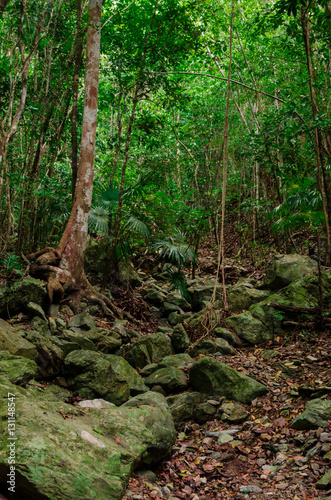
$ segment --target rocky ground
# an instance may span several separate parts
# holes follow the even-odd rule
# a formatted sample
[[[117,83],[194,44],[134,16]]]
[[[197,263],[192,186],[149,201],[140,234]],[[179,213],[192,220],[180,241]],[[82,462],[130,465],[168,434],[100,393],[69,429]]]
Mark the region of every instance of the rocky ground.
[[[320,291],[316,263],[309,258],[293,255],[274,258],[263,275],[245,266],[229,265],[228,273],[233,274],[233,286],[228,287],[228,300],[231,313],[222,315],[222,285],[216,285],[216,302],[209,306],[214,284],[208,269],[195,280],[188,281],[191,303],[172,291],[165,278],[165,268],[162,264],[149,276],[142,272],[134,292],[113,285],[111,293],[118,306],[135,315],[136,322],[110,320],[101,316],[97,306],[83,304],[83,312],[76,314],[67,305],[46,307],[44,283],[30,279],[0,288],[0,315],[9,321],[0,320],[0,391],[4,399],[8,391],[17,393],[20,469],[20,491],[29,488],[29,496],[15,495],[15,500],[57,499],[112,500],[122,498],[130,473],[134,469],[123,499],[142,500],[151,498],[203,500],[214,499],[331,499],[331,419],[330,324],[327,313],[321,318],[319,312]],[[321,274],[325,312],[331,308],[331,276],[326,268]],[[0,494],[3,486],[7,452],[4,426],[0,449]],[[5,408],[1,406],[1,422],[5,422]],[[67,480],[70,474],[76,482]]]
[[[124,500],[137,500],[157,498],[205,500],[212,499],[279,499],[306,500],[316,498],[330,498],[331,483],[323,485],[318,480],[329,470],[331,457],[331,420],[325,428],[316,426],[315,430],[296,430],[291,427],[293,420],[303,412],[306,402],[314,398],[327,399],[331,392],[330,363],[330,339],[327,333],[304,332],[300,334],[294,334],[271,343],[265,349],[238,349],[236,356],[222,357],[222,361],[243,373],[249,375],[269,387],[269,395],[255,399],[251,405],[240,405],[247,413],[247,417],[239,423],[231,422],[221,410],[227,406],[221,400],[212,397],[212,402],[218,409],[217,418],[202,424],[188,422],[178,426],[178,437],[171,454],[161,465],[145,475],[134,475],[131,479]]]

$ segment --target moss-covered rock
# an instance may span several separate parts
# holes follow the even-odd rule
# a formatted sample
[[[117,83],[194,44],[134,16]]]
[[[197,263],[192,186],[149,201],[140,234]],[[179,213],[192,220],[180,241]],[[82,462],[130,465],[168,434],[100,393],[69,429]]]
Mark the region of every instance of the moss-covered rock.
[[[131,472],[140,464],[148,465],[163,458],[170,450],[176,435],[170,412],[165,406],[155,405],[151,406],[145,405],[116,408],[91,409],[86,413],[80,408],[64,403],[46,389],[43,391],[37,388],[24,389],[9,383],[0,387],[0,396],[2,400],[7,397],[8,392],[16,392],[16,410],[20,417],[16,421],[15,462],[15,476],[17,498],[28,500],[96,500],[103,499],[120,500],[124,494]],[[8,491],[8,452],[7,405],[1,405],[0,413],[0,491]]]
[[[244,403],[249,403],[258,396],[262,396],[268,392],[268,388],[250,377],[244,375],[230,367],[210,357],[203,357],[194,363],[189,369],[190,383],[195,390],[209,395],[218,396],[224,396],[229,399],[238,401]]]
[[[166,393],[170,393],[177,392],[184,389],[188,386],[187,377],[182,371],[177,368],[172,366],[167,366],[169,367],[161,368],[154,372],[145,380],[145,384],[150,387],[153,387],[154,385],[158,385],[162,387]]]
[[[277,255],[272,258],[267,265],[263,286],[272,290],[282,288],[297,280],[298,279],[317,271],[317,262],[309,257],[297,254],[290,254],[288,255]]]
[[[193,362],[193,360],[189,354],[185,353],[178,353],[180,354],[175,354],[170,356],[166,356],[163,360],[156,365],[156,369],[164,368],[167,367],[172,366],[178,368],[183,368]]]
[[[30,301],[44,308],[47,303],[47,293],[45,283],[36,279],[28,277],[23,280],[15,282],[9,286],[5,285],[0,285],[0,317],[7,318],[26,311],[26,307]]]
[[[7,379],[12,383],[16,385],[25,386],[32,379],[36,377],[37,371],[37,366],[35,362],[29,359],[22,357],[13,355],[7,352],[0,352],[0,377]]]
[[[82,350],[70,353],[65,360],[63,368],[63,372],[67,380],[68,386],[75,394],[79,394],[83,397],[87,399],[101,398],[118,405],[128,400],[130,396],[143,392],[148,390],[142,379],[132,367],[122,358],[118,356],[89,351]]]
[[[238,312],[243,310],[247,310],[252,304],[258,303],[267,298],[270,293],[269,291],[265,290],[256,289],[250,282],[244,281],[234,286],[228,291],[227,296],[228,305],[230,311],[234,312]]]
[[[48,330],[47,333],[34,330],[29,330],[26,335],[26,339],[36,347],[37,351],[35,358],[38,368],[38,373],[37,378],[42,379],[55,376],[59,374],[63,360],[68,351],[63,350],[53,339],[53,338]],[[73,349],[77,348],[75,344],[72,348]],[[39,317],[38,320],[42,321]]]
[[[148,364],[160,362],[164,357],[174,353],[170,338],[167,334],[160,332],[154,334],[146,335],[138,339],[135,343],[128,346],[124,349],[124,358],[134,367],[142,368]]]
[[[272,332],[258,319],[254,317],[251,311],[248,311],[243,313],[236,315],[227,318],[227,323],[235,332],[243,343],[253,345],[270,340],[273,336]]]
[[[222,327],[216,327],[214,331],[215,336],[219,338],[222,338],[228,342],[231,346],[236,347],[241,347],[242,343],[240,339],[236,333],[234,333],[227,329]]]
[[[213,294],[215,284],[215,280],[205,280],[207,281],[197,283],[188,289],[192,302],[192,310],[197,312],[203,310],[209,302]],[[217,283],[216,290],[216,300],[220,299],[222,294],[222,285]]]
[[[176,352],[179,353],[184,352],[190,345],[190,341],[187,333],[184,327],[180,322],[179,324],[178,324],[174,327],[171,339],[172,340],[172,344]]]
[[[37,350],[34,344],[24,338],[19,331],[14,328],[7,322],[0,318],[0,351],[7,351],[12,354],[25,357],[25,358],[34,359],[37,355]]]
[[[217,353],[234,355],[235,352],[225,339],[219,338],[215,338],[205,337],[194,344],[188,349],[188,353],[194,358],[200,354],[212,354]]]
[[[193,415],[195,407],[199,404],[205,401],[206,397],[198,392],[193,392],[191,393],[185,393],[173,396],[168,396],[167,400],[172,416],[175,422],[181,422],[193,419]]]
[[[291,427],[297,430],[304,430],[315,429],[319,427],[323,427],[327,426],[329,420],[331,420],[331,400],[315,399],[312,400],[307,402],[305,408],[304,412],[293,420]]]

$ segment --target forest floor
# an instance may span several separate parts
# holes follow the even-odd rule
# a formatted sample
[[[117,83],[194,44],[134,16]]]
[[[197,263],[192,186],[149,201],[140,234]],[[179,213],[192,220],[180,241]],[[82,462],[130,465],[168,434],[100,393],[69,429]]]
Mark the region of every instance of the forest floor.
[[[303,411],[305,403],[314,392],[318,395],[318,386],[330,386],[330,339],[327,333],[306,332],[279,339],[265,347],[279,351],[281,356],[276,361],[281,361],[287,372],[282,371],[274,360],[265,360],[260,357],[262,349],[240,349],[236,356],[223,356],[221,360],[244,374],[248,374],[268,387],[268,396],[254,400],[252,405],[245,405],[249,415],[243,424],[230,425],[218,420],[209,421],[205,424],[181,424],[178,428],[178,436],[170,456],[155,469],[156,481],[152,483],[145,478],[132,475],[124,500],[141,500],[159,498],[200,500],[223,499],[244,499],[248,498],[260,500],[273,499],[309,500],[327,493],[316,489],[316,484],[321,475],[327,471],[330,463],[316,454],[316,446],[320,441],[322,429],[298,432],[291,428],[291,423],[296,416]],[[221,445],[217,445],[217,437],[210,437],[207,433],[229,429],[238,428],[233,441]],[[304,386],[309,388],[305,393]]]

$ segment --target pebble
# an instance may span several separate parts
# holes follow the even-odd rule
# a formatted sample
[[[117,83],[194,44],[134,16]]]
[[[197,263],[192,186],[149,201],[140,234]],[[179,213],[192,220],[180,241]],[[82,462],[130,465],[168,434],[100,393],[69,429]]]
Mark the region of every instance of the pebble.
[[[240,489],[240,492],[249,493],[262,493],[263,490],[257,486],[253,485],[241,485],[239,489]]]

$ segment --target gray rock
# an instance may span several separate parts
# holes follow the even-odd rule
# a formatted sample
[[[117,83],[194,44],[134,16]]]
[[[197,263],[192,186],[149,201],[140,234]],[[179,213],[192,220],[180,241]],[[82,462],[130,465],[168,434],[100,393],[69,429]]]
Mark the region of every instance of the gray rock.
[[[224,396],[228,399],[235,400],[244,403],[249,403],[258,396],[262,396],[268,392],[268,388],[262,384],[249,377],[244,375],[230,367],[210,357],[204,357],[193,363],[189,370],[190,382],[195,390],[209,395],[218,396]]]
[[[275,350],[265,350],[261,352],[260,356],[263,360],[264,359],[268,360],[277,358],[281,355],[279,351]]]
[[[198,283],[188,289],[188,291],[191,297],[192,303],[192,311],[200,311],[205,308],[207,304],[210,300],[213,294],[215,282],[215,280],[206,280],[206,281]],[[220,299],[222,292],[222,285],[217,283],[216,292],[216,299]]]
[[[317,272],[317,262],[309,257],[297,254],[292,254],[288,255],[277,255],[271,259],[267,266],[263,286],[273,290],[282,288],[288,285],[294,281],[307,275]]]
[[[249,414],[246,410],[245,408],[240,405],[232,403],[223,403],[220,408],[220,412],[223,412],[221,419],[224,420],[228,421],[235,424],[235,423],[239,423],[246,419],[247,418]]]
[[[222,434],[218,437],[217,444],[220,445],[227,443],[231,441],[233,441],[233,436],[231,434],[227,433],[223,434]]]
[[[297,430],[304,430],[315,429],[319,427],[323,427],[327,426],[329,420],[331,420],[331,400],[315,399],[312,400],[307,402],[305,408],[304,412],[293,420],[291,427]]]
[[[87,400],[79,401],[77,405],[83,408],[94,408],[101,409],[115,407],[116,405],[102,399],[95,399],[91,400]]]
[[[135,343],[124,348],[124,358],[134,367],[142,368],[148,364],[160,362],[164,357],[173,354],[173,349],[170,338],[164,333],[159,333],[146,335],[138,339]]]
[[[148,390],[142,379],[132,367],[122,358],[118,356],[96,352],[82,350],[70,353],[65,360],[63,368],[63,372],[69,387],[76,394],[80,394],[83,398],[90,399],[101,398],[118,405],[128,400],[130,396],[135,395]]]
[[[221,355],[222,354],[228,354],[232,355],[236,354],[232,347],[228,343],[225,339],[219,338],[213,339],[209,337],[205,337],[194,344],[188,349],[188,353],[194,358],[200,354],[213,354],[217,352]]]
[[[247,493],[262,493],[263,491],[261,488],[255,485],[241,485],[239,489],[240,489],[240,492]]]
[[[34,359],[38,367],[38,372],[37,379],[43,379],[55,376],[59,374],[65,356],[65,352],[57,345],[55,337],[55,343],[49,331],[48,334],[42,331],[31,330],[26,333],[26,339],[36,346],[37,353]],[[36,318],[41,321],[43,320]]]

